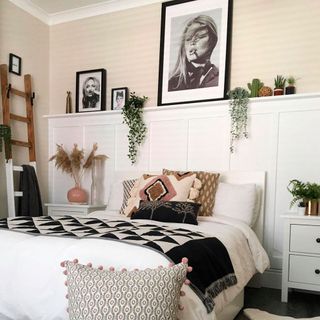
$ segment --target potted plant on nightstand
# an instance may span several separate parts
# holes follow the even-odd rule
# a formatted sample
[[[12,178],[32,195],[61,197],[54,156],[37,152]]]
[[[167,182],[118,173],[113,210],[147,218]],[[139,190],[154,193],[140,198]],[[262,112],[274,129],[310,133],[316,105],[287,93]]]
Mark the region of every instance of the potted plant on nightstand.
[[[318,215],[319,204],[320,194],[320,186],[319,184],[307,182],[305,183],[296,179],[290,181],[287,187],[288,191],[292,194],[293,198],[290,204],[290,209],[297,201],[302,201],[306,204],[305,215]]]
[[[286,81],[286,77],[285,79],[282,75],[277,75],[277,76],[274,80],[274,95],[283,95],[284,93],[284,89]]]
[[[296,82],[296,78],[292,77],[294,76],[289,76],[291,77],[288,77],[287,81],[288,85],[285,89],[285,94],[287,95],[291,94],[295,94],[296,90],[295,84]]]

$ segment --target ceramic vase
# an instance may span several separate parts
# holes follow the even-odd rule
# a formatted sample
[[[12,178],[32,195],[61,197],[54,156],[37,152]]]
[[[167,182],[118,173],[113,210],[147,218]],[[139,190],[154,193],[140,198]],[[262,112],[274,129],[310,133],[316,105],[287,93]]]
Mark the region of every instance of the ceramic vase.
[[[72,188],[68,191],[67,196],[68,201],[72,204],[87,204],[88,198],[87,192],[83,189],[81,187],[79,184],[76,184],[75,187]]]

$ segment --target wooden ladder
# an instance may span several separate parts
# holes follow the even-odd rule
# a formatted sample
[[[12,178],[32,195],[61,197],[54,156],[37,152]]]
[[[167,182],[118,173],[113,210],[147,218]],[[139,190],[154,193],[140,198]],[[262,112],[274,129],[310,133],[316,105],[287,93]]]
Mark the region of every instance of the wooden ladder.
[[[3,115],[3,125],[11,128],[10,124],[11,120],[26,123],[27,127],[27,142],[18,140],[11,139],[11,145],[15,145],[17,146],[29,148],[29,164],[32,165],[36,170],[36,162],[35,143],[33,113],[33,105],[34,93],[32,92],[31,81],[31,75],[29,74],[24,75],[24,87],[25,91],[21,91],[14,88],[11,85],[8,81],[8,68],[6,64],[2,64],[0,67],[2,101]],[[12,152],[10,147],[10,150],[6,156],[6,176],[7,192],[8,212],[8,216],[15,216],[16,214],[15,197],[21,197],[23,194],[19,191],[15,191],[14,186],[14,171],[23,171],[22,166],[17,166],[13,165]],[[11,95],[15,95],[25,99],[26,109],[26,116],[21,116],[10,112],[10,99]]]

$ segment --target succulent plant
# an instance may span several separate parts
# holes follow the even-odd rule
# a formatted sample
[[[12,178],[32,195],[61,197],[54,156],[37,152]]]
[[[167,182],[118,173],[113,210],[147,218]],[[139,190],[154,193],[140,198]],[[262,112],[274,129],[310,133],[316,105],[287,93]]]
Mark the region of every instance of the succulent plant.
[[[294,86],[296,82],[296,78],[292,77],[294,76],[290,76],[287,78],[287,82],[289,86]]]
[[[277,76],[274,80],[274,84],[276,89],[283,89],[285,87],[286,79],[286,78],[281,75],[277,75]]]
[[[261,79],[254,78],[251,83],[248,83],[247,85],[250,91],[250,97],[258,97],[259,95],[259,90],[263,87],[264,83],[259,80]]]

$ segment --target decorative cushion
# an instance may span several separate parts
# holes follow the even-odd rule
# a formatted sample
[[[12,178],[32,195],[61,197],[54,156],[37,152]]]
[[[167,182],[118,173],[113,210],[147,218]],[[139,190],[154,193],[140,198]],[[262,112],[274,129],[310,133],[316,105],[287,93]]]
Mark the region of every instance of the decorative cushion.
[[[123,203],[123,181],[116,181],[111,185],[109,199],[108,197],[108,202],[107,206],[108,210],[114,211],[118,211],[120,210]]]
[[[129,216],[138,209],[141,200],[152,201],[156,201],[160,200],[165,201],[187,201],[190,190],[196,176],[195,174],[191,174],[183,177],[177,177],[173,175],[160,175],[156,176],[144,175],[135,184],[130,193],[131,197],[127,200],[127,206],[124,211],[125,215]]]
[[[123,200],[122,205],[120,210],[120,214],[125,214],[125,212],[124,211],[127,205],[128,200],[130,197],[130,193],[135,184],[138,180],[139,179],[132,179],[128,180],[124,180],[122,183],[123,187]]]
[[[199,195],[196,199],[196,202],[201,203],[201,206],[198,215],[201,216],[208,216],[212,215],[212,210],[214,206],[215,196],[219,179],[220,173],[214,173],[202,171],[192,171],[188,172],[176,171],[165,169],[163,169],[163,174],[172,174],[180,176],[183,176],[187,174],[196,174],[196,178],[200,180],[202,185],[200,190]]]
[[[186,279],[188,264],[181,263],[168,268],[148,269],[140,271],[120,271],[100,270],[76,263],[68,261],[65,264],[67,272],[67,277],[69,308],[69,320],[85,320],[89,319],[94,320],[102,319],[109,320],[120,319],[131,320],[156,320],[160,319],[167,320],[176,320],[181,287]]]
[[[166,222],[184,223],[197,225],[197,215],[201,204],[196,203],[188,202],[166,201],[168,202],[160,201],[141,201],[138,211],[132,214],[131,219],[147,219]]]
[[[240,220],[251,226],[254,224],[255,217],[257,197],[256,192],[256,188],[255,184],[234,184],[224,183],[220,182],[218,186],[213,214],[221,215]]]

